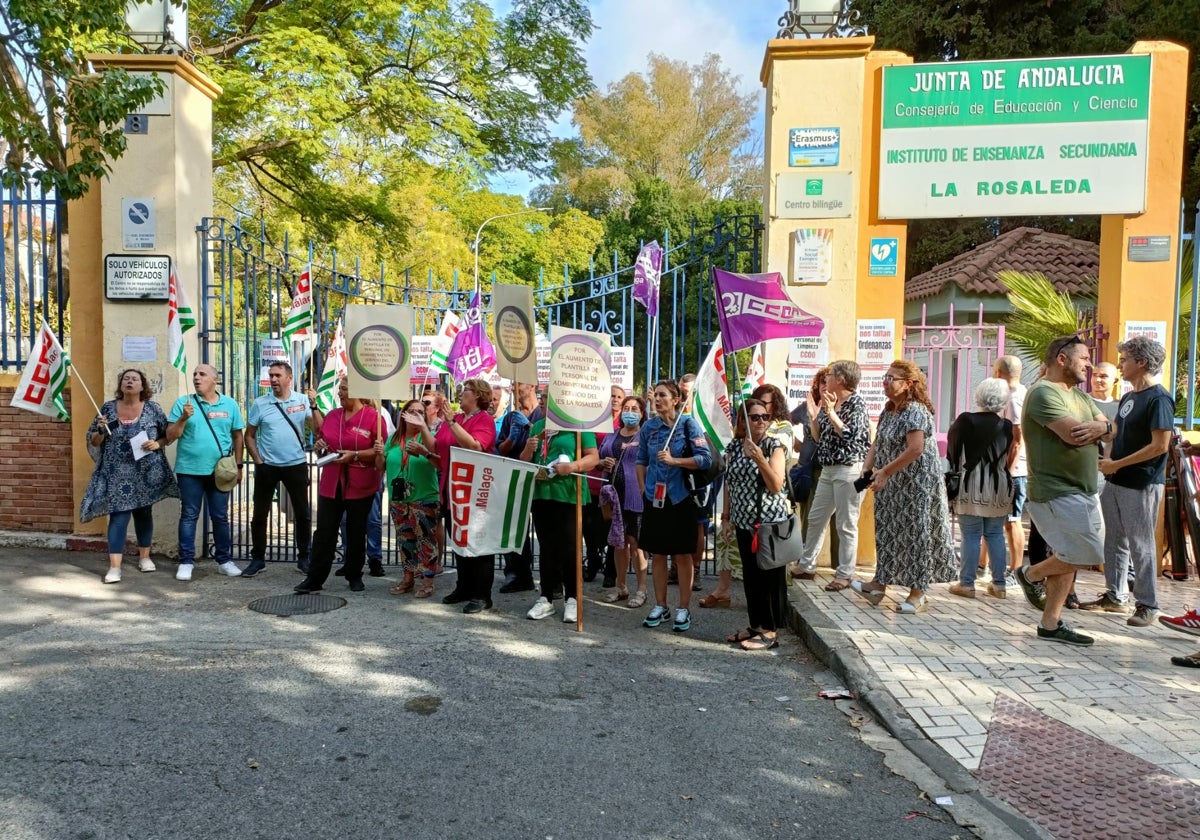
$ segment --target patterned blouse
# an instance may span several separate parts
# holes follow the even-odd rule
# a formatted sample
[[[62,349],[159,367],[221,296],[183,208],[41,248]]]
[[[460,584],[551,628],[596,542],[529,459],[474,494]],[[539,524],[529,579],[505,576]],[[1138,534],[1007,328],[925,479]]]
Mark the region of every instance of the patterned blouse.
[[[791,513],[791,505],[783,488],[777,493],[767,493],[758,465],[743,453],[741,439],[734,439],[726,450],[727,465],[725,478],[730,500],[730,520],[737,528],[752,530],[757,524],[784,521]],[[765,436],[759,444],[769,461],[773,452],[783,446],[775,437]]]
[[[167,419],[161,407],[154,401],[146,401],[138,419],[129,424],[119,423],[114,430],[95,451],[89,446],[96,459],[96,466],[81,502],[80,521],[84,522],[113,513],[134,510],[151,505],[165,497],[178,497],[179,493],[175,476],[163,450],[150,451],[139,460],[134,459],[130,439],[143,430],[151,440],[163,439],[166,433]],[[111,422],[118,417],[116,400],[104,402],[100,413]],[[89,441],[99,427],[98,418],[94,418],[87,432]]]
[[[870,424],[865,401],[857,392],[853,392],[836,411],[844,426],[840,435],[835,429],[825,409],[819,410],[816,419],[819,432],[817,443],[817,462],[822,465],[854,465],[864,461],[870,446]]]

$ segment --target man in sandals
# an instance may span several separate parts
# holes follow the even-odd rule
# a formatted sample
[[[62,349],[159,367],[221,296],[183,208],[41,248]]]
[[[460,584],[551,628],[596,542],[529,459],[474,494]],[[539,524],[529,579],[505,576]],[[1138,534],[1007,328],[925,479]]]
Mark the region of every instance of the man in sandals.
[[[320,428],[323,415],[316,403],[316,392],[310,389],[306,394],[293,391],[293,370],[288,362],[276,361],[268,369],[271,393],[256,399],[249,410],[246,449],[255,466],[252,521],[251,525],[252,561],[242,573],[244,577],[252,577],[265,569],[265,550],[268,518],[277,486],[282,483],[290,501],[293,514],[298,569],[307,574],[312,530],[309,491],[309,471],[304,443],[304,426],[307,420],[315,434]]]
[[[179,559],[176,580],[191,581],[195,557],[196,529],[202,501],[206,506],[212,527],[215,555],[221,574],[238,577],[243,572],[232,560],[232,537],[228,517],[229,492],[217,489],[213,476],[218,460],[232,453],[238,461],[237,480],[241,482],[244,421],[240,408],[233,399],[217,392],[217,372],[210,364],[199,364],[193,370],[194,394],[178,397],[168,416],[167,442],[178,441],[175,468],[179,486],[181,507],[178,527]]]
[[[1099,452],[1096,442],[1113,438],[1113,424],[1107,420],[1089,395],[1076,386],[1086,381],[1091,362],[1089,348],[1077,335],[1052,340],[1046,358],[1046,375],[1027,390],[1022,425],[1028,456],[1029,478],[1027,507],[1034,522],[1054,554],[1037,565],[1017,568],[1016,579],[1030,603],[1043,614],[1036,633],[1039,639],[1081,646],[1093,645],[1094,639],[1071,629],[1060,618],[1076,569],[1104,563],[1104,523],[1097,494]]]

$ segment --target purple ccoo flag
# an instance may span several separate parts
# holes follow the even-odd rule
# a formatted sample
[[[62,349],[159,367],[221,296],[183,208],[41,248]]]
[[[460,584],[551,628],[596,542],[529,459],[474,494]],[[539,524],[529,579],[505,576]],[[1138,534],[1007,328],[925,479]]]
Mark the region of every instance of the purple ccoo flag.
[[[470,306],[460,325],[460,330],[455,336],[447,357],[447,364],[451,373],[457,382],[461,383],[467,379],[477,376],[496,365],[496,353],[483,325],[479,295],[477,291],[471,300]]]
[[[634,274],[633,298],[644,305],[648,314],[653,317],[658,316],[659,288],[663,258],[663,250],[655,240],[642,246],[637,257]]]
[[[803,310],[792,301],[784,289],[781,275],[777,272],[765,274],[739,274],[714,268],[715,295],[722,339],[726,352],[732,352],[756,345],[760,341],[774,339],[819,336],[825,327],[820,318]]]

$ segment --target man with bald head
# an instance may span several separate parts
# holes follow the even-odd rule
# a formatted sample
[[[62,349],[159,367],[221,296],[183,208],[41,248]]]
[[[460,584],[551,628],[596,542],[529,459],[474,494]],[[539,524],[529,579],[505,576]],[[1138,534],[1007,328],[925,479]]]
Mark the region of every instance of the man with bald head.
[[[243,430],[245,425],[240,408],[233,399],[217,392],[217,372],[210,364],[195,365],[192,379],[195,392],[181,397],[175,402],[168,417],[167,442],[178,441],[175,464],[180,494],[181,509],[178,529],[179,561],[176,580],[191,581],[195,557],[196,528],[202,502],[206,504],[212,527],[216,560],[223,575],[241,576],[241,569],[232,561],[232,537],[228,517],[229,493],[217,489],[213,476],[217,461],[225,455],[234,454],[238,461],[238,482],[242,479]]]

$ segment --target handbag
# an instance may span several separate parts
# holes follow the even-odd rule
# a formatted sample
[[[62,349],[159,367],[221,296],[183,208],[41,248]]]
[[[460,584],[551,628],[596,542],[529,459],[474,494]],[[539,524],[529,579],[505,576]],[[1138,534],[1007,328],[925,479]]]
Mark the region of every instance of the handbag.
[[[767,571],[780,568],[800,560],[803,554],[804,542],[800,525],[796,516],[792,513],[785,520],[760,525],[758,531],[756,562],[761,570]]]
[[[944,473],[944,480],[947,500],[951,502],[955,501],[960,493],[962,478],[962,471],[953,469]]]
[[[219,492],[230,492],[237,483],[238,475],[238,464],[232,453],[220,456],[217,461],[212,475],[214,483]],[[220,442],[198,396],[195,397],[197,405],[217,444],[220,452]]]

